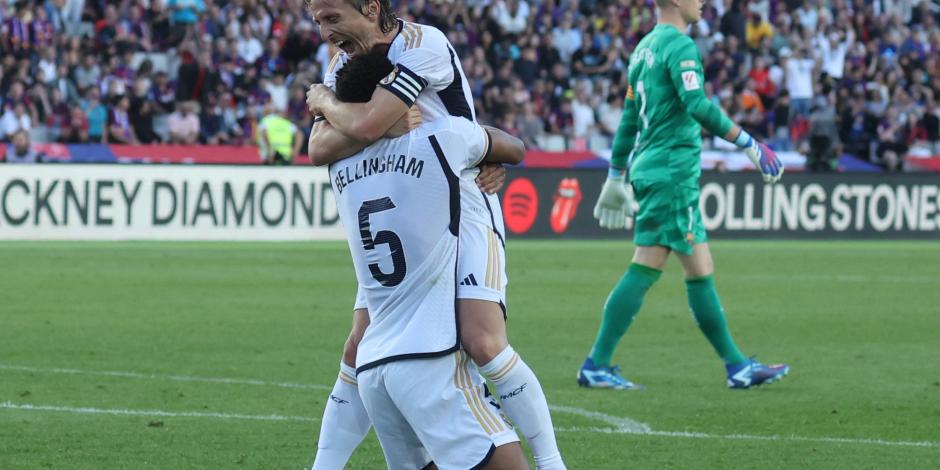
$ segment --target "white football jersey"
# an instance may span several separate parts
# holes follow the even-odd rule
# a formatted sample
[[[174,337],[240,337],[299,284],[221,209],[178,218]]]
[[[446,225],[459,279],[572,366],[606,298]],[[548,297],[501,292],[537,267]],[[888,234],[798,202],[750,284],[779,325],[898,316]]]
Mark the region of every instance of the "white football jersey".
[[[399,29],[389,48],[387,55],[396,68],[380,85],[400,98],[408,107],[416,103],[424,120],[429,121],[448,116],[459,116],[475,122],[476,118],[472,94],[460,61],[445,34],[435,27],[399,20]],[[474,181],[479,172],[478,168],[468,168],[460,174],[464,216],[470,220],[490,226],[496,233],[500,241],[504,244],[504,225],[499,197],[495,195],[486,195],[479,190]],[[335,90],[336,74],[350,58],[345,52],[339,50],[329,65],[324,84]]]
[[[359,345],[357,356],[357,372],[394,360],[436,356],[451,353],[459,348],[455,305],[458,241],[461,213],[459,173],[479,163],[489,150],[489,135],[476,123],[462,118],[444,117],[423,124],[405,136],[393,139],[381,139],[361,152],[330,166],[330,177],[340,216],[346,231],[358,282],[369,308],[370,325]]]

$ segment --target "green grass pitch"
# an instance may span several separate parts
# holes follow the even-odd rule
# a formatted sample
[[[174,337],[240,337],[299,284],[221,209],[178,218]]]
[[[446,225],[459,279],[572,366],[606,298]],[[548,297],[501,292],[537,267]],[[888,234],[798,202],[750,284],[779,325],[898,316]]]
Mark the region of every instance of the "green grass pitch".
[[[768,362],[790,362],[793,371],[784,381],[754,391],[726,390],[723,368],[688,314],[680,267],[673,259],[615,356],[628,377],[649,387],[645,392],[617,392],[579,389],[573,378],[592,342],[606,295],[628,264],[632,246],[626,242],[531,242],[509,241],[509,339],[538,375],[550,401],[560,446],[570,469],[679,468],[938,468],[940,464],[940,246],[935,242],[715,242],[716,280],[735,338],[744,351]],[[0,469],[66,468],[73,469],[299,469],[312,463],[322,407],[337,374],[340,353],[350,322],[355,283],[347,248],[343,243],[264,244],[232,243],[44,243],[0,243]],[[354,455],[349,469],[385,468],[377,442],[371,434]]]

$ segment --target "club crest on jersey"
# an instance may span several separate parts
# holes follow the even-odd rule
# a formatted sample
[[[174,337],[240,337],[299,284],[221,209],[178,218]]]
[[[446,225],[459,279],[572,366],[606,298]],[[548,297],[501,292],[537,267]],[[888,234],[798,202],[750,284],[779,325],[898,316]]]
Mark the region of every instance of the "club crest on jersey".
[[[397,66],[395,66],[390,74],[388,75],[380,81],[381,86],[382,85],[388,85],[392,83],[396,78],[399,72],[399,70]]]

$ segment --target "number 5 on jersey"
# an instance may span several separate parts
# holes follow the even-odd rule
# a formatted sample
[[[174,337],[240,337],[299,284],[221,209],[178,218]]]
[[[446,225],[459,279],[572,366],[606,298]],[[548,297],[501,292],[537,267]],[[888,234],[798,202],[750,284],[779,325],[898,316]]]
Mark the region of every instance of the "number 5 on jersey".
[[[359,229],[364,250],[369,251],[375,249],[376,245],[388,244],[394,270],[390,273],[384,273],[377,263],[370,263],[368,267],[373,277],[384,287],[393,287],[399,285],[404,279],[406,272],[406,262],[400,237],[393,231],[383,230],[376,232],[374,239],[370,227],[370,214],[391,210],[396,207],[389,197],[384,197],[363,202],[358,212]]]

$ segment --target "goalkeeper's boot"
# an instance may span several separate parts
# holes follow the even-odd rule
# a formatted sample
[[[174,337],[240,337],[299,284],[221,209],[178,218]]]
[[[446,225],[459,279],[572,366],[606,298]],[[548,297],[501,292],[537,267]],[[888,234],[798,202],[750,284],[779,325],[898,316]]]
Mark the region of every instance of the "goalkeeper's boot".
[[[785,364],[764,365],[752,358],[745,362],[738,364],[726,364],[728,386],[733,389],[745,389],[764,384],[768,384],[781,379],[789,373],[789,366]]]
[[[587,358],[579,371],[577,378],[579,386],[593,388],[605,388],[619,390],[642,390],[646,387],[632,382],[620,375],[620,366],[596,366],[591,358]]]

